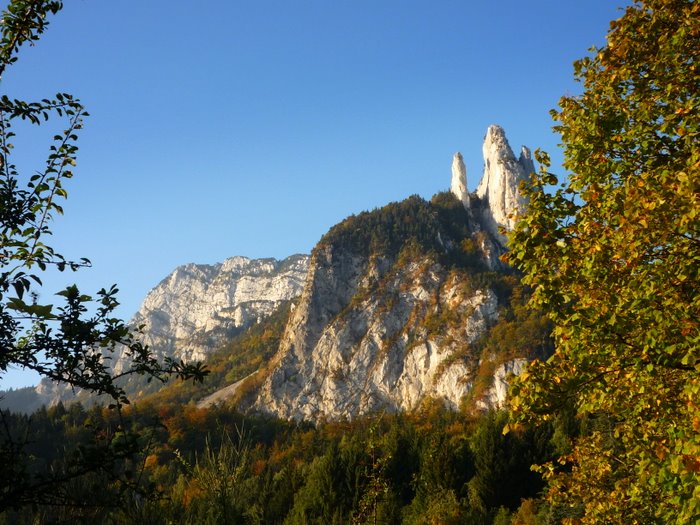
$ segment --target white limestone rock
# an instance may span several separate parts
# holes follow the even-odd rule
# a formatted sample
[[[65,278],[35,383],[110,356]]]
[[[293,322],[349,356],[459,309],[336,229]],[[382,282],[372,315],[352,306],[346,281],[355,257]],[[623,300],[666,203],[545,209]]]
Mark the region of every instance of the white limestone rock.
[[[524,358],[515,358],[499,365],[494,372],[491,385],[482,399],[477,402],[477,406],[483,409],[496,408],[505,408],[509,388],[512,377],[520,375],[527,364],[528,360]]]
[[[280,261],[273,259],[253,259],[237,256],[215,265],[189,264],[178,267],[147,294],[139,310],[130,321],[130,326],[143,326],[141,341],[149,346],[154,355],[160,359],[167,357],[186,361],[203,359],[237,333],[268,316],[285,301],[296,298],[302,293],[310,258],[306,255],[294,255]],[[37,386],[36,391],[43,401],[49,405],[74,398],[75,392],[70,388],[45,379]],[[122,351],[114,356],[112,367],[115,374],[122,372],[130,362]]]
[[[172,357],[186,361],[203,359],[234,334],[270,315],[282,302],[298,297],[303,289],[309,258],[305,255],[295,255],[280,261],[273,259],[254,259],[238,256],[227,259],[222,264],[208,265],[187,264],[178,268],[148,293],[141,307],[131,321],[132,326],[144,326],[143,342],[159,355]],[[115,365],[115,370],[119,372],[121,361]]]
[[[505,237],[499,234],[499,226],[511,231],[516,223],[516,216],[527,203],[519,188],[520,182],[528,180],[530,173],[534,171],[534,165],[529,148],[522,147],[520,158],[516,158],[506,138],[504,130],[499,126],[493,125],[488,128],[483,147],[484,173],[475,193],[482,202],[481,224],[485,228],[505,245]]]
[[[385,260],[372,270],[374,277],[368,278],[369,262],[342,249],[325,246],[313,253],[306,288],[289,322],[281,347],[257,396],[250,406],[253,410],[295,420],[348,419],[383,410],[391,412],[416,409],[427,398],[436,398],[453,409],[471,391],[473,368],[465,358],[454,358],[464,346],[474,342],[498,317],[496,295],[489,289],[470,290],[463,275],[453,274],[429,255],[406,263]],[[458,323],[433,335],[426,330],[426,322],[436,311],[452,311]]]
[[[464,206],[468,210],[470,207],[470,199],[467,184],[466,169],[461,152],[456,152],[453,158],[452,165],[452,174],[450,190]]]

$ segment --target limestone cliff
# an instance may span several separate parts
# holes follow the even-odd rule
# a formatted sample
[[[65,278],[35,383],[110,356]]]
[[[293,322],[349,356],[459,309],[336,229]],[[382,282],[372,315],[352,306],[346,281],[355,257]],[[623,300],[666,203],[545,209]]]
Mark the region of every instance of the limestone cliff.
[[[130,323],[135,326],[143,326],[143,342],[149,345],[157,354],[187,360],[201,360],[233,335],[270,314],[283,302],[299,296],[303,288],[309,258],[305,255],[295,255],[280,261],[273,259],[251,259],[239,256],[229,258],[222,263],[213,265],[190,264],[179,267],[149,292]],[[122,365],[118,362],[114,369],[119,370]]]
[[[476,195],[471,196],[466,189],[466,170],[460,153],[453,156],[451,194],[439,194],[429,203],[417,197],[348,219],[331,230],[313,250],[304,292],[290,319],[277,356],[266,369],[250,380],[252,393],[241,404],[253,410],[299,420],[351,418],[372,412],[412,410],[431,397],[453,408],[474,395],[479,370],[492,370],[489,386],[480,390],[474,405],[481,408],[503,405],[509,373],[522,370],[523,356],[494,357],[479,354],[479,342],[498,320],[506,305],[498,293],[509,270],[497,259],[504,250],[504,240],[497,227],[511,228],[514,220],[509,216],[524,204],[517,186],[533,166],[527,150],[516,161],[500,126],[491,126],[484,142],[485,171]],[[496,359],[488,369],[483,362]]]
[[[427,398],[437,398],[454,409],[471,392],[475,368],[469,346],[498,318],[498,301],[495,292],[487,287],[476,287],[469,281],[468,273],[447,266],[432,255],[424,254],[409,259],[377,258],[368,265],[340,247],[324,246],[314,252],[311,264],[311,278],[291,319],[277,359],[254,404],[255,409],[287,418],[314,420],[321,418],[350,418],[382,410],[394,411],[414,409]],[[328,288],[329,281],[338,284],[340,288]]]
[[[139,310],[130,321],[130,326],[142,326],[142,342],[148,345],[158,358],[170,357],[187,361],[204,359],[236,334],[271,314],[281,303],[299,296],[302,292],[309,259],[308,255],[294,255],[283,260],[267,259],[252,259],[236,256],[214,265],[188,264],[178,267],[147,294]],[[76,398],[87,401],[85,394],[45,379],[35,389],[40,403],[51,404]],[[145,385],[143,376],[132,376],[126,386],[130,395],[138,397]],[[116,374],[128,365],[128,360],[118,353],[112,365]],[[159,385],[151,382],[150,389]]]

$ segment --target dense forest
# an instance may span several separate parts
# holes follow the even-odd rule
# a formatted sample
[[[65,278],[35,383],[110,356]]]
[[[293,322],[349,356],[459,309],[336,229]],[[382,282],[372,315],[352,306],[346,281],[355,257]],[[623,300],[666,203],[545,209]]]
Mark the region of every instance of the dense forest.
[[[321,239],[316,249],[320,249],[326,246],[339,246],[366,258],[380,253],[384,257],[395,258],[406,249],[406,245],[411,244],[418,253],[433,253],[440,256],[442,263],[449,267],[454,265],[482,270],[486,269],[479,262],[468,243],[471,234],[474,230],[472,220],[459,200],[451,192],[440,192],[428,202],[415,194],[400,202],[392,203],[377,209],[350,216],[330,229]]]
[[[193,404],[141,403],[123,410],[121,414],[100,406],[85,410],[80,404],[42,409],[29,417],[4,414],[4,424],[27,441],[31,459],[30,472],[51,472],[47,480],[61,484],[60,491],[36,491],[33,496],[40,504],[4,512],[5,523],[63,522],[68,523],[417,523],[509,523],[514,516],[522,523],[545,523],[566,510],[552,508],[537,499],[544,482],[529,466],[551,459],[566,450],[570,431],[578,426],[565,418],[539,428],[503,434],[507,414],[496,412],[478,416],[447,411],[437,404],[429,402],[414,414],[381,415],[349,422],[328,422],[315,426],[244,416],[230,409],[197,409]],[[102,445],[125,453],[88,475],[75,476],[70,463],[76,455],[98,454]],[[138,440],[134,453],[128,453],[130,439]]]

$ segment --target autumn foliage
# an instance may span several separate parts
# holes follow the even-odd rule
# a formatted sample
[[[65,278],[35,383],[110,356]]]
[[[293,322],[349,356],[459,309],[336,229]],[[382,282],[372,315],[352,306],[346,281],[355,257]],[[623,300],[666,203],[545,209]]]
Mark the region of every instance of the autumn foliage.
[[[555,326],[556,350],[550,361],[534,363],[516,386],[513,407],[521,420],[552,419],[563,410],[572,410],[583,428],[568,452],[556,463],[541,467],[550,482],[549,500],[565,511],[569,523],[691,523],[700,519],[700,480],[697,467],[700,453],[698,426],[700,395],[698,350],[700,346],[700,21],[700,3],[688,0],[646,0],[634,2],[619,20],[612,22],[606,45],[575,64],[576,77],[583,85],[583,94],[561,98],[559,111],[553,112],[565,149],[565,167],[571,175],[554,193],[547,189],[558,182],[544,153],[538,155],[543,167],[529,188],[530,208],[511,238],[510,262],[525,272],[525,282],[534,288],[533,305],[546,311]]]

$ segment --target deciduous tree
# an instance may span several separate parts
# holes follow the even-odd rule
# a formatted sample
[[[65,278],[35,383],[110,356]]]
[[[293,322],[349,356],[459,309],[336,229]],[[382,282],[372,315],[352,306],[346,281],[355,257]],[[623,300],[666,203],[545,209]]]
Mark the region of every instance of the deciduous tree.
[[[117,379],[130,374],[144,374],[164,381],[171,374],[201,380],[206,372],[201,365],[170,361],[158,362],[123,321],[115,317],[117,287],[100,290],[94,299],[72,286],[58,293],[63,302],[62,307],[39,303],[37,291],[42,285],[42,274],[49,268],[76,270],[90,263],[87,259],[69,261],[46,244],[54,217],[63,213],[61,201],[68,196],[63,184],[72,177],[78,148],[76,142],[87,113],[78,100],[69,94],[59,93],[53,98],[31,103],[0,96],[0,374],[5,374],[10,367],[25,367],[55,381],[112,398],[116,409],[129,401]],[[0,427],[0,510],[29,503],[56,502],[55,489],[60,484],[69,482],[91,471],[109,471],[111,462],[128,457],[139,449],[137,436],[125,434],[126,428],[104,433],[89,454],[76,455],[75,461],[59,471],[37,471],[25,448],[26,440],[12,434],[6,425]],[[17,53],[22,45],[37,41],[48,25],[48,19],[62,8],[62,1],[34,0],[11,0],[2,15],[0,46],[0,79],[17,59]],[[20,173],[13,160],[13,126],[19,120],[34,126],[49,126],[55,117],[59,121],[45,160],[39,161],[33,174]],[[118,348],[125,348],[132,365],[119,374],[114,374],[107,357]]]
[[[546,362],[534,362],[513,388],[513,407],[521,419],[552,418],[562,404],[571,405],[589,429],[574,440],[572,451],[557,464],[542,467],[550,482],[550,500],[568,511],[572,523],[693,523],[700,519],[700,360],[700,63],[700,3],[693,0],[636,0],[610,27],[606,45],[575,64],[576,79],[583,83],[582,95],[563,97],[554,117],[563,142],[568,180],[554,192],[546,189],[558,182],[544,153],[538,155],[543,168],[532,180],[529,209],[511,236],[510,262],[525,272],[525,282],[534,288],[533,305],[546,311],[555,325],[556,353]]]

